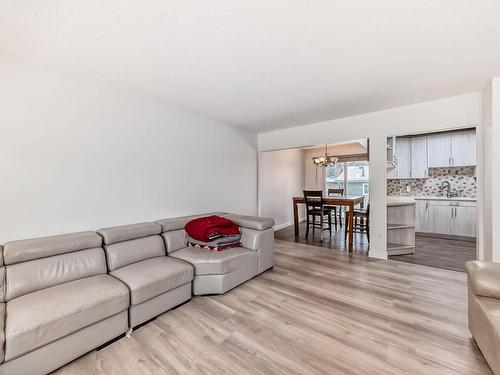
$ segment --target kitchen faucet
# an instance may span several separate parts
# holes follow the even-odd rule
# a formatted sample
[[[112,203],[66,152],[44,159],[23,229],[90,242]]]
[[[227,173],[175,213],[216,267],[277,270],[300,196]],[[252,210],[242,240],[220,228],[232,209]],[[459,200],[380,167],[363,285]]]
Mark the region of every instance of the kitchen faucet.
[[[458,193],[455,191],[452,192],[451,190],[451,186],[449,181],[445,180],[446,181],[443,181],[439,187],[440,192],[441,191],[446,190],[446,196],[447,198],[454,197],[458,196]]]

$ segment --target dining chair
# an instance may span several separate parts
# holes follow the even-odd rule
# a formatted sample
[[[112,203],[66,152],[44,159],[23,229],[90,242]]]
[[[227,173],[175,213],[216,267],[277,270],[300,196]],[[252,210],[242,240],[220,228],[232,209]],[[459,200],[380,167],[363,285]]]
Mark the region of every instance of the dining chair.
[[[340,226],[342,229],[342,206],[330,206],[328,205],[327,207],[331,208],[332,211],[334,216],[334,221],[335,229],[337,229],[337,224],[338,222]],[[329,188],[328,191],[328,196],[343,196],[344,194],[344,188]]]
[[[368,242],[370,241],[370,225],[369,221],[370,203],[368,203],[366,210],[355,209],[352,213],[354,215],[353,226],[353,233],[366,233]],[[345,213],[346,217],[345,234],[345,238],[347,241],[347,237],[349,223],[351,212],[346,210]]]
[[[320,234],[324,230],[328,229],[331,237],[332,230],[331,209],[324,205],[323,193],[320,189],[320,191],[303,190],[306,208],[306,239],[308,238],[310,225],[312,226],[313,232],[313,236],[314,238],[315,228],[320,229]],[[328,222],[328,226],[326,229],[324,225],[324,219],[326,215]],[[320,220],[317,223],[317,217]]]

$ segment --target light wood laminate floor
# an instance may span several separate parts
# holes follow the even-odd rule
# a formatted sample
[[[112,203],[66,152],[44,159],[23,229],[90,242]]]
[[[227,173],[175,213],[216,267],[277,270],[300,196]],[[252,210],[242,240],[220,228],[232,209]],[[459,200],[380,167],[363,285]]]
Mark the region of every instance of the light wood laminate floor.
[[[277,240],[275,268],[220,296],[196,297],[190,302],[160,316],[156,320],[133,332],[130,338],[123,338],[97,352],[92,352],[58,371],[57,375],[80,374],[115,374],[119,375],[160,374],[382,374],[491,374],[484,359],[470,337],[467,327],[466,302],[466,277],[463,273],[393,261],[382,261],[313,246]]]
[[[442,238],[428,237],[421,235],[416,235],[416,249],[415,254],[391,256],[390,259],[416,264],[464,272],[465,270],[464,265],[466,261],[476,259],[476,243],[472,241],[446,239]],[[338,227],[330,236],[328,231],[325,231],[320,235],[318,230],[315,236],[310,235],[308,239],[305,238],[306,225],[303,221],[300,225],[300,234],[297,238],[294,233],[293,226],[289,226],[276,231],[275,235],[276,239],[312,245],[336,250],[349,251],[345,239],[344,228]],[[368,255],[369,244],[365,234],[356,233],[354,236],[353,253]]]
[[[416,246],[414,254],[405,255],[391,256],[390,259],[411,263],[465,272],[465,262],[476,259],[476,242],[472,241],[438,238],[416,235]]]

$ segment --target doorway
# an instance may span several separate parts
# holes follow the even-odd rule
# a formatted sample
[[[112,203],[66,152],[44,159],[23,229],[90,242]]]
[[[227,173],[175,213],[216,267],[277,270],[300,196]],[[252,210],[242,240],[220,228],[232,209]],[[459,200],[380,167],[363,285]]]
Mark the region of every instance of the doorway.
[[[414,246],[396,254],[388,251],[389,259],[464,272],[464,262],[477,259],[477,216],[476,132],[475,128],[451,131],[392,137],[387,138],[388,160],[388,173],[387,188],[388,202],[404,199],[413,200],[415,217],[414,226]],[[388,216],[388,237],[391,233],[390,219]]]
[[[352,245],[350,245],[349,230],[346,231],[346,216],[347,206],[337,205],[332,215],[332,233],[328,230],[321,231],[317,229],[306,238],[306,213],[304,203],[299,204],[297,218],[297,228],[295,227],[293,206],[294,198],[303,197],[304,190],[321,191],[325,199],[337,196],[343,200],[356,199],[355,211],[365,211],[369,203],[369,179],[368,140],[362,139],[342,143],[312,146],[292,149],[262,152],[260,156],[259,201],[259,215],[275,218],[276,225],[275,239],[308,244],[343,251],[351,250],[364,255],[368,254],[369,244],[367,233],[362,231],[353,233]],[[325,152],[337,161],[328,165],[323,166],[315,164],[313,159],[324,156]]]

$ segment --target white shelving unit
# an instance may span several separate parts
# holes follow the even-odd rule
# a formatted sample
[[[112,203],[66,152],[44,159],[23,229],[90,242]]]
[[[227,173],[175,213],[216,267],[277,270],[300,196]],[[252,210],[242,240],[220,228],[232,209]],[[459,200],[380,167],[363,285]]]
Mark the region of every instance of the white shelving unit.
[[[387,206],[387,249],[388,255],[394,255],[413,254],[415,251],[415,201],[413,198],[403,197],[388,197]]]

